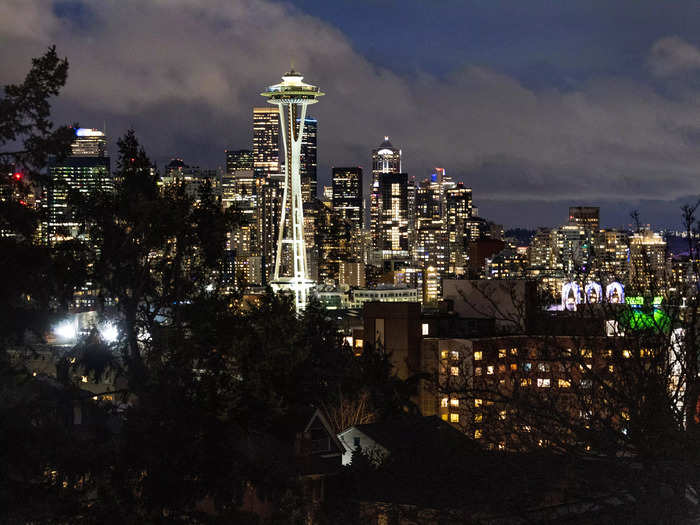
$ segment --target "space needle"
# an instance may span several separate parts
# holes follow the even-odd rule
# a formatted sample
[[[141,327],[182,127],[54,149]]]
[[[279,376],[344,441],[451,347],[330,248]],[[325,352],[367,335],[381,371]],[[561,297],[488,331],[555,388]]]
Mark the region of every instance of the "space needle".
[[[292,69],[282,77],[282,82],[271,86],[261,95],[267,98],[268,103],[278,105],[285,155],[285,175],[273,280],[271,284],[274,290],[279,291],[285,290],[294,293],[296,310],[299,311],[305,308],[313,282],[309,277],[307,257],[304,236],[304,227],[300,169],[301,146],[303,137],[307,106],[316,103],[318,98],[324,95],[317,87],[303,82],[303,76]]]

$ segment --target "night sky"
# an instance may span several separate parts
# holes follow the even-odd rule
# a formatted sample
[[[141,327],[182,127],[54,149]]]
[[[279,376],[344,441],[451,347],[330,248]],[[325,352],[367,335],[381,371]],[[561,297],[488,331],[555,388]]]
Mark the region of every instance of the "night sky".
[[[695,1],[466,1],[298,0],[294,2],[215,0],[0,0],[0,85],[21,80],[32,58],[54,42],[71,63],[68,85],[55,106],[56,122],[103,128],[113,140],[133,125],[151,157],[160,165],[177,155],[190,164],[213,168],[224,163],[224,148],[251,148],[251,107],[265,104],[259,93],[289,69],[290,63],[327,94],[312,110],[319,121],[319,183],[328,183],[331,165],[360,165],[368,169],[370,152],[387,135],[404,151],[405,171],[421,180],[437,165],[472,187],[481,215],[509,226],[555,225],[565,221],[569,204],[600,205],[603,225],[627,225],[630,211],[638,207],[643,220],[657,227],[679,225],[679,205],[700,195],[700,2]]]

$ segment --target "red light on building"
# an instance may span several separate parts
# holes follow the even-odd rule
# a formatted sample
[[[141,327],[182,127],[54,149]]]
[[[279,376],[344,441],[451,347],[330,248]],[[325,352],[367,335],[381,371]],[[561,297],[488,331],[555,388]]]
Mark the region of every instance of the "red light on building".
[[[19,172],[15,172],[13,175],[13,178],[18,181],[22,179],[23,178],[23,174]]]

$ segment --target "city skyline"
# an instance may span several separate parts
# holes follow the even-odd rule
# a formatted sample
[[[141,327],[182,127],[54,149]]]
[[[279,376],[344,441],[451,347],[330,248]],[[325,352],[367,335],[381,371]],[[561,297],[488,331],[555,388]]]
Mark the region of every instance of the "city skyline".
[[[238,4],[184,1],[164,12],[156,3],[133,4],[139,14],[124,25],[123,13],[111,5],[56,1],[48,10],[43,2],[17,2],[0,26],[5,83],[17,80],[27,59],[54,41],[71,62],[71,73],[64,97],[56,102],[56,120],[100,127],[106,121],[109,136],[119,136],[132,124],[159,165],[178,155],[188,163],[213,168],[224,163],[224,149],[249,149],[249,118],[257,87],[266,82],[267,70],[286,70],[292,60],[335,96],[352,86],[342,104],[319,108],[318,185],[329,185],[332,166],[360,165],[369,174],[368,152],[386,134],[403,147],[406,173],[422,180],[436,164],[474,190],[484,215],[508,226],[541,226],[554,225],[570,205],[598,205],[607,211],[600,219],[605,226],[625,226],[633,209],[643,210],[643,220],[658,227],[677,226],[678,207],[697,196],[696,120],[700,111],[692,95],[700,54],[690,28],[697,14],[681,3],[661,11],[650,2],[635,3],[634,17],[627,3],[584,10],[581,2],[544,11],[538,4],[527,10],[509,4],[489,9],[469,4],[458,9],[448,21],[444,7],[436,6],[423,21],[426,31],[441,23],[482,23],[494,32],[473,31],[470,38],[436,34],[424,51],[406,43],[407,33],[417,25],[415,14],[428,8],[409,2],[397,21],[397,28],[375,38],[364,38],[365,32],[313,2]],[[289,36],[312,35],[303,45],[283,47],[279,39],[264,39],[265,31],[250,31],[257,19],[275,25],[283,19]],[[185,38],[175,31],[178,42],[153,48],[142,37],[167,27],[186,27]],[[563,29],[575,19],[584,25],[566,39]],[[359,3],[361,13],[372,8],[385,15],[389,6]],[[198,53],[204,42],[227,53]],[[397,54],[385,45],[392,36],[400,42]],[[503,21],[516,15],[524,20],[517,27]],[[621,34],[613,32],[610,20],[620,20]],[[43,30],[24,31],[28,19]],[[256,57],[243,68],[236,66],[245,57]],[[199,9],[204,17],[188,16]],[[581,41],[585,33],[594,43]],[[597,21],[603,25],[590,34]]]

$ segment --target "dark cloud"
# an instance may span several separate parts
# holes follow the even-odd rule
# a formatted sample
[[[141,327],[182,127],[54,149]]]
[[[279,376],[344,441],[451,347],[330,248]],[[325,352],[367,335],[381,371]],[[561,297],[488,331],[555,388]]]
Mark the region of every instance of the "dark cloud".
[[[370,150],[387,134],[403,148],[406,169],[420,180],[435,166],[444,166],[454,177],[471,185],[483,212],[509,225],[513,209],[527,210],[528,221],[551,220],[547,201],[610,202],[674,201],[698,192],[700,102],[694,88],[676,89],[671,97],[660,88],[673,72],[693,68],[700,50],[672,35],[652,45],[639,67],[648,62],[654,75],[646,84],[632,78],[597,76],[582,82],[567,80],[565,90],[521,80],[488,67],[462,64],[443,76],[421,71],[401,74],[365,59],[340,30],[291,6],[262,0],[118,0],[61,2],[57,9],[47,9],[45,0],[7,0],[0,5],[0,84],[19,80],[32,58],[52,42],[71,60],[70,80],[56,107],[58,118],[100,128],[105,120],[112,138],[134,126],[152,156],[160,162],[178,154],[190,163],[212,168],[224,162],[223,149],[251,147],[251,106],[264,104],[260,92],[289,68],[290,61],[327,94],[311,111],[319,120],[320,180],[327,182],[331,165],[368,165]]]

